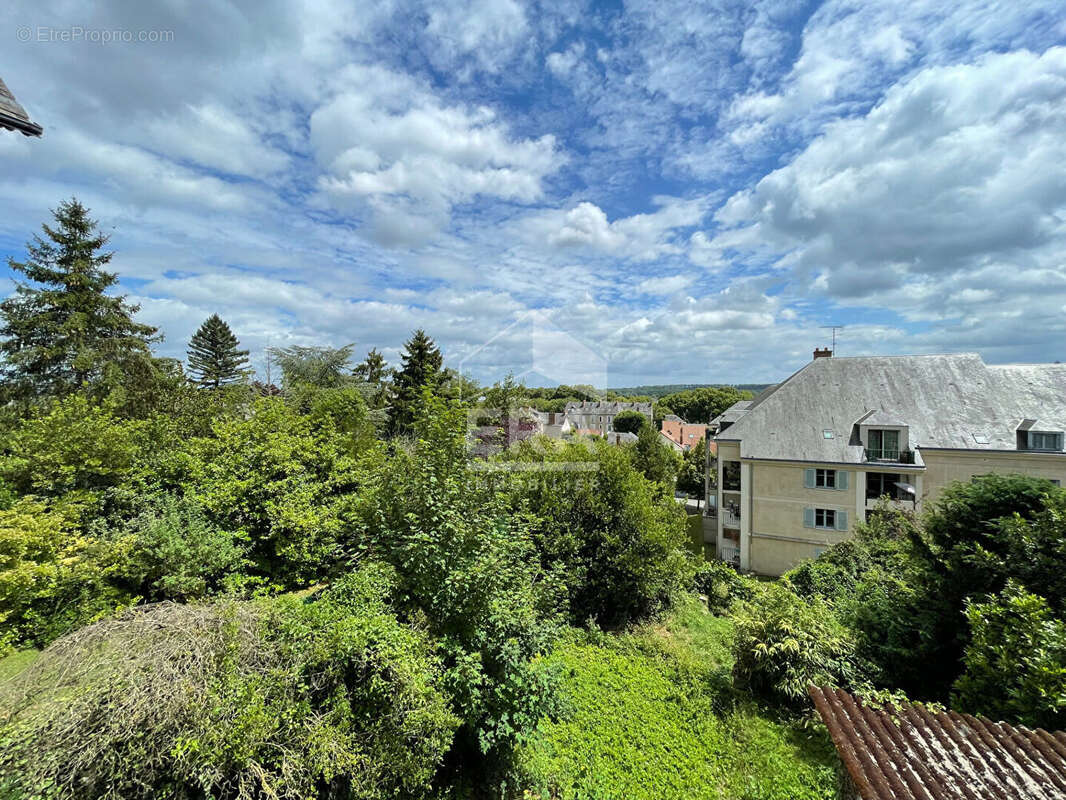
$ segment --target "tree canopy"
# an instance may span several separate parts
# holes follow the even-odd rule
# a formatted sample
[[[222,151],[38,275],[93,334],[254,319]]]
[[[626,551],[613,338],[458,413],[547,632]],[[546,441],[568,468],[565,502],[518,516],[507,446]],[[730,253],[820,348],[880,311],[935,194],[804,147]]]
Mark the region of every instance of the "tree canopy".
[[[239,349],[239,342],[227,323],[216,313],[203,322],[191,339],[187,353],[190,373],[195,381],[202,386],[217,389],[222,386],[242,381],[248,373],[248,359],[249,351]]]

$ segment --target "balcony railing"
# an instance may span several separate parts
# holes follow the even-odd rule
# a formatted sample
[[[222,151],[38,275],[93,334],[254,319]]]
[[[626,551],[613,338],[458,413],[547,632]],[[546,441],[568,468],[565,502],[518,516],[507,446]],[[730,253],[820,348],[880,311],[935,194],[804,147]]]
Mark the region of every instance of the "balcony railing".
[[[721,556],[722,560],[739,568],[740,560],[740,550],[738,546],[726,544],[721,549]]]
[[[731,480],[727,479],[723,481],[723,491],[740,492],[741,490],[740,479]]]
[[[740,528],[740,524],[741,516],[739,512],[735,512],[727,509],[722,512],[723,527],[736,528]]]
[[[915,455],[913,450],[908,450],[881,448],[865,448],[865,460],[869,462],[880,462],[906,464],[915,464]]]

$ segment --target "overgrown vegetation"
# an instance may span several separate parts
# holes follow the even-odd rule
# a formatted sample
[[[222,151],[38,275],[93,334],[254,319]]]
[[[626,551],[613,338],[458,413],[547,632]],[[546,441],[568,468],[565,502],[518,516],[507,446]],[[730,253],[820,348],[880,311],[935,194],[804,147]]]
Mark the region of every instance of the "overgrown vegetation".
[[[1046,482],[992,477],[954,487],[923,521],[886,512],[778,584],[765,584],[690,554],[688,521],[674,497],[678,474],[695,487],[703,460],[680,461],[643,417],[631,446],[583,436],[563,443],[536,437],[478,456],[467,439],[470,419],[510,427],[526,406],[597,397],[591,386],[531,391],[509,379],[487,389],[443,367],[440,350],[424,331],[415,331],[395,372],[375,350],[353,368],[354,345],[280,348],[269,352],[282,384],[249,383],[237,335],[213,316],[192,342],[193,375],[150,352],[158,332],[132,319],[136,308],[104,293],[117,279],[103,270],[110,257],[85,208],[71,200],[16,270],[31,281],[0,306],[6,358],[0,378],[0,740],[0,797],[251,798],[618,797],[823,798],[832,792],[828,741],[803,721],[809,682],[899,690],[1032,724],[1062,726],[1066,720],[1063,548],[1066,495]],[[667,398],[686,418],[708,418],[744,396],[732,389],[701,389]]]

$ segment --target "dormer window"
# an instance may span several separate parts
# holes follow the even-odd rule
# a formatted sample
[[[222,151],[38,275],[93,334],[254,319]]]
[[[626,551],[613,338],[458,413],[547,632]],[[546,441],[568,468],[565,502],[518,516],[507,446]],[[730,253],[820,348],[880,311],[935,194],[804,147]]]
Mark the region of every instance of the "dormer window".
[[[1063,440],[1064,436],[1063,432],[1055,432],[1033,431],[1028,431],[1028,449],[1032,450],[1058,452],[1063,450]]]
[[[885,430],[871,429],[868,434],[870,458],[875,460],[898,461],[900,453],[900,432],[896,430]]]

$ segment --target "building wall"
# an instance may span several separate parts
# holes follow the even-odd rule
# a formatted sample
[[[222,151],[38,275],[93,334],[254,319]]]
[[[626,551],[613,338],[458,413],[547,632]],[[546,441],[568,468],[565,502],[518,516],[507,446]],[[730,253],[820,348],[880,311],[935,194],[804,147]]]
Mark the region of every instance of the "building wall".
[[[851,465],[846,469],[832,464],[747,461],[751,469],[741,473],[747,480],[744,494],[750,497],[750,525],[744,526],[750,539],[748,563],[742,566],[760,574],[781,575],[805,559],[814,558],[827,547],[850,537],[856,524],[864,520],[868,504],[865,498],[865,465]],[[1019,473],[1050,478],[1066,486],[1066,455],[1006,452],[938,451],[922,449],[925,471],[878,465],[869,471],[878,472],[892,471],[909,477],[915,485],[920,499],[918,509],[936,499],[945,487],[956,480],[967,481],[977,475],[992,473]],[[804,527],[803,516],[804,508],[824,508],[848,512],[848,528],[845,532]],[[821,467],[849,472],[848,490],[805,488],[804,469]],[[720,466],[719,483],[721,487],[721,462],[739,457],[739,445],[724,445],[720,446]]]
[[[922,497],[924,504],[935,500],[947,485],[957,480],[966,481],[977,475],[992,473],[1016,473],[1044,477],[1059,481],[1061,485],[1066,486],[1066,454],[930,450],[922,448],[921,454],[928,468]]]

